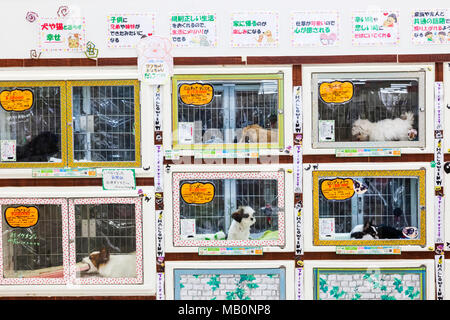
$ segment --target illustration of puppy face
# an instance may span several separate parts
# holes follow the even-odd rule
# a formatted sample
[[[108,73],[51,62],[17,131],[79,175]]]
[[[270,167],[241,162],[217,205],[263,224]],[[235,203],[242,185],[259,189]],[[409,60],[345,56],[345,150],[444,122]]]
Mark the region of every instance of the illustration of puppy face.
[[[356,193],[360,195],[363,194],[368,190],[367,186],[366,186],[360,182],[356,180],[354,180],[354,189]]]
[[[410,239],[414,239],[418,237],[418,229],[415,227],[405,227],[404,229],[403,227],[402,233],[405,237]]]
[[[97,273],[100,266],[100,265],[105,264],[109,261],[110,253],[108,249],[104,248],[103,247],[100,251],[96,251],[92,252],[89,256],[85,258],[81,261],[89,265],[89,269],[84,272],[88,273]]]
[[[353,123],[352,130],[352,135],[354,140],[359,141],[365,141],[369,140],[369,136],[368,131],[366,128],[368,128],[370,124],[368,120],[364,119],[358,119]]]
[[[242,226],[250,228],[256,221],[256,220],[254,216],[255,211],[250,207],[248,206],[242,206],[244,207],[239,207],[237,211],[232,214],[232,218],[242,225]]]

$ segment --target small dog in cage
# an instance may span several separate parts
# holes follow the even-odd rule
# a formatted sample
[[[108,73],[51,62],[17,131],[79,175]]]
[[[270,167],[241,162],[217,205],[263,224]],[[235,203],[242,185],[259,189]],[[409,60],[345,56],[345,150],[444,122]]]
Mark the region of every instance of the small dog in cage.
[[[96,251],[92,252],[89,256],[82,259],[82,262],[86,263],[89,267],[89,269],[84,271],[86,273],[98,273],[101,277],[110,278],[132,278],[136,277],[136,252],[128,253],[130,254],[111,255],[109,249],[103,247],[100,251]]]
[[[350,236],[351,238],[367,240],[382,239],[396,239],[403,238],[404,236],[402,231],[390,226],[382,225],[375,226],[372,221],[368,221],[364,224],[358,225],[354,227],[351,231]]]
[[[237,211],[232,214],[232,220],[228,233],[227,240],[248,240],[250,236],[250,229],[252,225],[256,222],[254,215],[255,211],[251,207],[247,206],[240,206]]]
[[[259,143],[264,142],[269,143],[278,142],[278,134],[277,130],[269,129],[265,129],[257,124],[253,124],[247,126],[242,129],[241,137],[239,143]]]
[[[408,112],[403,114],[398,118],[381,120],[377,122],[372,122],[366,119],[359,119],[353,122],[352,131],[353,138],[358,141],[401,141],[414,140],[417,135],[417,131],[413,129],[414,113]]]

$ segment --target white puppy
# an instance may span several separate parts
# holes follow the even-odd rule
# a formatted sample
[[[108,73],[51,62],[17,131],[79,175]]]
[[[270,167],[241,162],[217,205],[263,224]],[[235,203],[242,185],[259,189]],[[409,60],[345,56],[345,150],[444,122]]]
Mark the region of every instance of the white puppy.
[[[359,141],[402,141],[413,140],[417,134],[416,130],[412,128],[414,117],[413,113],[409,112],[401,115],[400,118],[379,120],[378,122],[372,122],[366,119],[359,119],[354,122],[352,128],[352,135]]]
[[[251,207],[247,206],[240,206],[237,211],[232,214],[232,221],[229,229],[228,234],[227,240],[248,240],[250,235],[250,227],[257,221],[254,217],[255,212]]]
[[[99,251],[92,252],[89,256],[84,258],[82,262],[86,263],[89,267],[89,269],[83,272],[90,273],[97,273],[101,276],[107,278],[132,278],[136,277],[136,253],[134,252],[127,254],[111,255],[108,249],[104,248]]]

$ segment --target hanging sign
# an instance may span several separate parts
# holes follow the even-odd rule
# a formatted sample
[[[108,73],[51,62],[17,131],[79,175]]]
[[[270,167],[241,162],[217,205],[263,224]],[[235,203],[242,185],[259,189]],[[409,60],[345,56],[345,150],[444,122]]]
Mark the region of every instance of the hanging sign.
[[[310,11],[308,12],[297,12],[292,14],[291,19],[291,42],[294,47],[305,46],[336,46],[339,42],[339,15],[337,11],[319,12]]]
[[[278,24],[278,14],[271,12],[244,12],[240,13],[232,13],[231,24],[232,29],[231,34],[231,47],[274,47],[278,46],[279,39]]]
[[[355,194],[354,185],[354,181],[349,178],[345,179],[335,178],[337,179],[330,180],[326,179],[321,182],[321,191],[324,197],[329,200],[343,200],[350,199]]]
[[[10,207],[5,210],[5,219],[8,225],[13,228],[28,228],[32,227],[36,225],[39,219],[39,209],[33,206],[31,207],[20,206],[18,207]]]
[[[416,10],[412,12],[412,27],[411,34],[412,42],[417,45],[449,44],[450,44],[450,9],[435,9],[433,10]]]
[[[304,298],[303,290],[304,276],[304,270],[302,265],[301,267],[295,268],[296,272],[296,278],[295,276],[296,284],[296,289],[297,287],[296,298],[298,300],[303,300]]]
[[[39,30],[38,39],[38,44],[39,50],[43,52],[48,51],[80,52],[84,52],[86,49],[85,24],[85,17],[56,17],[54,18],[38,18],[38,26]]]
[[[155,145],[156,156],[155,159],[155,192],[163,192],[163,157],[164,155],[163,150],[163,146],[161,145]]]
[[[296,256],[303,255],[303,231],[302,233],[303,228],[302,209],[302,205],[299,203],[294,209],[294,213],[296,217],[296,245],[295,252]]]
[[[154,131],[161,131],[163,130],[162,123],[163,119],[162,114],[162,105],[161,86],[157,85],[155,89],[154,96]]]
[[[158,210],[154,213],[156,213],[156,254],[157,258],[161,258],[165,256],[164,249],[164,227],[163,212],[162,210]]]
[[[399,11],[394,11],[385,10],[381,11],[370,11],[354,12],[352,18],[352,41],[353,45],[397,45],[399,42]]]
[[[329,103],[342,103],[350,101],[352,99],[354,91],[353,83],[347,81],[343,82],[338,81],[330,82],[321,82],[319,89],[320,97],[324,102]]]
[[[133,169],[102,169],[102,178],[103,190],[120,190],[129,189],[133,190],[136,189],[136,185],[135,170]]]
[[[156,36],[147,36],[147,37],[140,39],[136,46],[138,59],[138,74],[139,80],[148,84],[165,84],[173,74],[173,65],[172,46],[171,41],[167,38]]]
[[[210,103],[214,96],[214,89],[213,85],[209,84],[193,83],[195,84],[182,84],[179,88],[179,96],[181,100],[184,104],[196,106],[202,106]]]
[[[170,19],[171,26],[170,35],[173,45],[177,47],[217,47],[216,23],[217,24],[216,14],[210,13],[172,13]]]
[[[159,300],[165,300],[165,294],[164,290],[165,276],[164,272],[158,272],[157,275],[157,282],[156,299]]]
[[[107,16],[108,30],[108,47],[113,48],[134,48],[139,40],[144,36],[151,36],[154,32],[155,14],[151,13],[139,13],[135,14],[125,13],[123,14],[111,14]]]
[[[300,86],[296,86],[293,88],[293,92],[294,100],[293,98],[294,112],[294,119],[293,117],[294,123],[294,134],[301,134],[302,132],[302,87]]]
[[[15,112],[25,111],[31,108],[33,104],[34,100],[33,92],[27,89],[21,90],[23,89],[17,89],[13,90],[3,90],[0,94],[0,104],[2,108],[6,111],[17,111]]]
[[[438,254],[440,255],[435,255],[435,272],[436,292],[436,299],[439,300],[444,300],[444,284],[445,286],[444,279],[444,270],[445,272],[444,265],[445,258],[444,254]]]
[[[302,146],[300,145],[294,145],[293,159],[294,161],[294,171],[293,169],[294,175],[294,192],[297,193],[302,193],[302,179],[303,175],[302,170]]]
[[[195,182],[193,183],[183,183],[181,187],[181,196],[184,201],[189,204],[205,204],[210,202],[214,199],[215,193],[215,186],[211,183],[207,183]]]

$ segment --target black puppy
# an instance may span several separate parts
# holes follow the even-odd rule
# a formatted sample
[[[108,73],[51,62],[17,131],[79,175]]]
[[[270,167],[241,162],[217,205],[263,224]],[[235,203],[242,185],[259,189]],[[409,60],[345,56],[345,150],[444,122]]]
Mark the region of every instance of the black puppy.
[[[59,140],[57,135],[51,132],[47,131],[39,134],[26,144],[22,146],[17,145],[16,154],[16,162],[48,162],[50,156],[57,154],[59,151]]]
[[[359,225],[354,228],[351,232],[351,238],[359,239],[363,239],[363,238],[367,239],[371,237],[371,238],[376,239],[399,239],[404,237],[402,231],[392,227],[386,225],[382,225],[374,226],[372,221],[368,221],[363,225]]]

